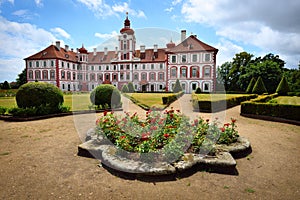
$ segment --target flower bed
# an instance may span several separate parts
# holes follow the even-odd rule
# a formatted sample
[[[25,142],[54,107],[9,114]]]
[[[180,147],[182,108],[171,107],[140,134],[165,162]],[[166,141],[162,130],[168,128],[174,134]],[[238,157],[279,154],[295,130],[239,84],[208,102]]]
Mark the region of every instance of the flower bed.
[[[116,153],[126,157],[135,155],[131,159],[141,159],[153,162],[153,160],[173,162],[179,159],[186,152],[206,155],[207,154],[214,155],[215,151],[215,144],[230,144],[236,142],[239,136],[236,127],[236,120],[232,118],[231,122],[221,125],[217,120],[210,122],[201,118],[190,121],[190,119],[180,113],[180,111],[171,109],[162,113],[158,111],[150,111],[146,112],[146,121],[141,121],[136,113],[132,114],[126,113],[124,117],[117,116],[113,113],[104,112],[102,117],[98,118],[96,122],[97,127],[96,132],[98,136],[104,136],[118,148]]]

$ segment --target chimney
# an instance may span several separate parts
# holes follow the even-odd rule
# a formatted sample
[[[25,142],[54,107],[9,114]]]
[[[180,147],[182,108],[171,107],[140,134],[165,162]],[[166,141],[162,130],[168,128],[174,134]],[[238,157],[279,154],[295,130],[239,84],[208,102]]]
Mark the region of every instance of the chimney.
[[[56,46],[58,49],[59,51],[60,49],[60,41],[56,41]]]
[[[145,45],[141,45],[140,47],[140,51],[141,53],[145,53]]]
[[[74,50],[72,47],[71,49],[72,53]]]
[[[154,52],[157,52],[158,48],[158,45],[156,44],[154,44]]]
[[[186,30],[181,30],[181,42],[183,42],[186,38]]]
[[[69,51],[69,46],[67,45],[65,45],[65,51]]]
[[[96,56],[96,54],[97,48],[94,48],[93,51],[93,55]]]
[[[108,50],[108,48],[106,46],[104,49],[104,55],[107,56]]]
[[[115,47],[115,54],[118,54],[118,47]]]

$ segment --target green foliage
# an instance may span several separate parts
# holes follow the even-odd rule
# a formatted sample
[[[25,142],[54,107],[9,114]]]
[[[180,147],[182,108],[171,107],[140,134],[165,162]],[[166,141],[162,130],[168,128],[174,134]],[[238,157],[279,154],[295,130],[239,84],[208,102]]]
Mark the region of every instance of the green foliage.
[[[112,85],[106,84],[102,84],[98,86],[91,92],[90,97],[90,99],[91,103],[97,106],[103,105],[108,105],[109,108],[119,108],[121,105],[121,97],[120,93],[118,89]]]
[[[176,93],[181,92],[183,90],[180,84],[180,83],[179,79],[177,79],[173,88],[173,92]]]
[[[54,113],[52,106],[51,106],[48,104],[45,105],[41,105],[32,107],[28,107],[24,108],[16,107],[8,109],[8,113],[16,117],[27,117],[40,116],[57,113],[66,113],[70,111],[70,107],[60,105]]]
[[[2,115],[6,113],[7,108],[0,106],[0,115]]]
[[[2,89],[10,89],[10,83],[9,85],[8,81],[4,81],[3,86],[2,84]]]
[[[17,85],[17,87],[19,87],[24,84],[27,83],[27,72],[25,67],[22,72],[19,74],[18,73],[18,78],[16,79]]]
[[[163,106],[164,105],[168,105],[172,103],[181,97],[184,93],[182,90],[181,92],[179,92],[175,94],[162,97]]]
[[[246,93],[250,94],[251,92],[252,94],[252,91],[256,82],[256,80],[253,76],[246,90]]]
[[[287,80],[285,77],[286,76],[283,76],[276,90],[276,94],[277,93],[282,96],[285,95],[287,95],[290,90]]]
[[[59,108],[63,104],[64,100],[62,91],[60,89],[53,85],[49,83],[39,82],[31,82],[25,84],[21,86],[16,94],[16,101],[19,108],[30,108],[35,107],[39,109],[41,109],[45,108],[49,115],[49,113],[53,113],[60,112]]]
[[[202,92],[200,87],[197,87],[196,91],[195,89],[195,94],[201,94],[201,92]]]
[[[260,94],[258,95],[262,94],[267,93],[267,90],[261,77],[258,77],[258,78],[253,88],[252,93],[256,94]]]
[[[129,82],[127,86],[128,86],[128,90],[130,94],[131,93],[135,92],[134,86],[132,82]]]
[[[121,93],[128,93],[129,91],[127,84],[124,84],[122,87],[121,91],[123,92]]]

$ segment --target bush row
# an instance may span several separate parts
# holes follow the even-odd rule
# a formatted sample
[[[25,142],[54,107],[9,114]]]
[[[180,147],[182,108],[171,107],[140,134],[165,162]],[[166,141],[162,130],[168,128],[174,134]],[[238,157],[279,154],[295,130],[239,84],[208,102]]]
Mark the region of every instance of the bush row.
[[[235,106],[240,105],[240,103],[257,97],[256,93],[251,95],[249,95],[231,98],[226,100],[211,101],[203,100],[198,100],[193,98],[193,106],[194,110],[201,112],[206,112],[211,113],[221,111]]]
[[[135,104],[139,106],[143,109],[145,110],[149,110],[150,108],[150,107],[144,104],[143,104],[133,97],[125,93],[123,93],[123,96],[127,97],[129,99]]]
[[[167,97],[162,97],[163,106],[164,105],[168,105],[172,103],[178,99],[182,96],[183,96],[184,92],[182,90],[181,92],[175,93],[173,95],[165,96]]]
[[[262,95],[256,98],[251,100],[252,102],[263,103],[267,102],[274,98],[278,97],[278,95],[276,92],[275,94],[267,95]]]
[[[243,102],[241,105],[241,114],[245,114],[260,115],[266,116],[277,117],[292,120],[300,121],[300,114],[299,116],[300,110],[300,105],[289,105],[281,104],[265,103],[246,101],[248,102]]]

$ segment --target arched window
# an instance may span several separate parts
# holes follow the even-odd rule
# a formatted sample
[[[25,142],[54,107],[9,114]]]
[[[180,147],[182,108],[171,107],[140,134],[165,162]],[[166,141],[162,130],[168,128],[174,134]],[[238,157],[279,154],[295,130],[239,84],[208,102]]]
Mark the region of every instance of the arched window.
[[[55,79],[55,72],[56,71],[52,70],[50,72],[50,79],[53,80]]]
[[[49,71],[45,70],[43,72],[43,79],[46,80],[48,79],[48,72]]]
[[[28,77],[29,79],[33,79],[33,71],[31,69],[28,73]]]
[[[209,66],[204,66],[203,71],[203,77],[211,77],[211,67]]]
[[[190,77],[193,78],[199,78],[199,67],[195,66],[192,66],[190,69]]]
[[[68,71],[67,74],[67,79],[70,80],[71,80],[71,72]]]
[[[176,67],[172,67],[171,70],[171,78],[176,78],[177,76],[177,68]]]
[[[183,78],[187,78],[187,67],[184,66],[180,68],[180,77]]]
[[[65,71],[61,71],[61,79],[65,79]]]
[[[39,70],[36,70],[35,73],[35,78],[36,80],[40,80],[41,78],[41,74]]]

